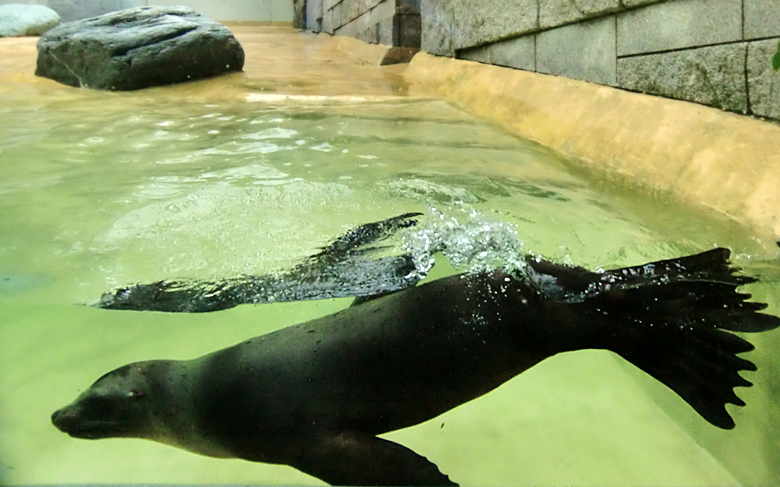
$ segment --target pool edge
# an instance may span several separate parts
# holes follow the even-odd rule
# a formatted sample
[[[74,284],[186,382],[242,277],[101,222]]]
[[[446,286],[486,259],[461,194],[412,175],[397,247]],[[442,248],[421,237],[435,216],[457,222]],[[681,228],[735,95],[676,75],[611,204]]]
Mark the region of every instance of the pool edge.
[[[577,80],[419,53],[415,56],[405,72],[406,81],[443,96],[450,101],[521,136],[547,146],[590,172],[651,193],[669,195],[683,201],[706,207],[748,226],[761,238],[777,238],[780,234],[780,220],[776,213],[780,203],[780,125],[692,103],[636,93]]]

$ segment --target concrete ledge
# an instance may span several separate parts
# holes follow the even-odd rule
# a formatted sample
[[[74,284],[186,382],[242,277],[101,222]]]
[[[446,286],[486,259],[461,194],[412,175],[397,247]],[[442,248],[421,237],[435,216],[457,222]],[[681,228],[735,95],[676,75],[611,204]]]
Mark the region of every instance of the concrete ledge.
[[[549,147],[589,170],[653,193],[667,194],[686,202],[712,209],[750,227],[758,237],[775,239],[780,232],[780,126],[695,104],[635,93],[575,80],[446,58],[420,53],[412,61],[405,74],[407,80],[431,91],[436,92],[473,113],[498,123],[514,133]]]

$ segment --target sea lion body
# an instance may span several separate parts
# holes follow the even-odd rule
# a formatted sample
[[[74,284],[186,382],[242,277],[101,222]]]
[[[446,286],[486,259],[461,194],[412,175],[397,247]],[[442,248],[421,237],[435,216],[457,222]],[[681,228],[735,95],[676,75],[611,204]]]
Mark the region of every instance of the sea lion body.
[[[288,463],[292,451],[307,446],[300,439],[351,431],[372,436],[423,422],[484,394],[561,349],[549,334],[564,329],[539,326],[546,319],[527,284],[499,271],[487,273],[452,276],[407,291],[378,298],[334,314],[263,335],[189,361],[150,361],[127,365],[101,378],[71,406],[70,416],[86,416],[78,404],[87,404],[97,396],[124,397],[128,408],[120,415],[139,428],[134,432],[121,428],[118,435],[104,430],[101,435],[144,437],[206,455],[238,458],[271,463]],[[66,427],[76,437],[85,433]],[[59,426],[68,421],[59,416]],[[100,415],[96,409],[87,415]]]
[[[456,276],[404,292],[373,300],[340,312],[245,341],[196,360],[203,372],[199,388],[204,399],[213,401],[208,413],[216,434],[230,430],[231,419],[248,413],[263,436],[317,430],[352,429],[375,435],[420,423],[489,391],[555,352],[542,344],[535,325],[536,317],[526,311],[529,306],[522,288],[502,272],[489,275]],[[235,394],[242,399],[226,404],[221,399]],[[501,309],[513,309],[512,316],[502,315]]]
[[[636,306],[670,294],[675,279],[646,289],[632,284],[633,268],[621,269],[605,277],[624,276],[625,289],[583,269],[537,265],[530,278],[517,278],[500,271],[456,275],[360,304],[337,313],[263,335],[189,361],[150,361],[131,364],[104,375],[75,401],[52,415],[54,425],[73,436],[82,438],[143,437],[207,455],[290,465],[333,484],[366,485],[453,485],[433,463],[400,445],[375,437],[379,434],[418,424],[488,392],[537,363],[557,353],[584,348],[604,348],[616,351],[677,391],[710,422],[726,429],[734,426],[724,404],[738,401],[731,388],[744,382],[735,371],[754,368],[753,364],[735,356],[722,367],[726,378],[710,375],[689,378],[691,355],[706,368],[724,352],[734,354],[752,349],[748,342],[717,330],[712,321],[728,321],[727,330],[760,331],[780,326],[778,318],[754,312],[763,305],[743,302],[746,295],[734,293],[736,287],[753,279],[732,275],[724,256],[717,269],[708,271],[726,284],[713,291],[708,280],[706,289],[721,301],[697,300],[694,304],[733,314],[704,318],[690,331],[678,324],[689,316],[676,317],[688,296],[704,284],[683,282],[678,301],[637,310]],[[593,286],[593,279],[610,283],[600,291]]]

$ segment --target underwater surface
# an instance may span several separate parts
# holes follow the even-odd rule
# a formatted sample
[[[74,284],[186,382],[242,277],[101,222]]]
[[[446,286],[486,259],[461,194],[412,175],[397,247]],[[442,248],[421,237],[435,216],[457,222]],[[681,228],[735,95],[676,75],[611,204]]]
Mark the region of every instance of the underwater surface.
[[[161,90],[143,94],[85,93],[69,96],[14,96],[0,90],[0,347],[0,482],[6,484],[322,484],[289,467],[207,458],[141,439],[75,440],[53,428],[49,416],[107,371],[136,360],[192,358],[255,336],[348,307],[350,299],[252,305],[202,315],[104,310],[86,306],[114,287],[173,278],[209,279],[282,272],[356,225],[415,211],[426,213],[420,224],[389,240],[387,252],[418,251],[446,242],[450,253],[438,256],[428,280],[477,266],[509,264],[525,252],[594,269],[625,266],[684,255],[716,246],[731,247],[737,265],[767,281],[746,287],[759,300],[770,303],[769,313],[778,313],[778,249],[766,247],[732,223],[656,198],[644,197],[583,176],[544,148],[505,133],[441,101],[422,98],[373,100],[312,98],[254,103],[164,97]],[[748,407],[730,408],[738,427],[721,432],[704,421],[677,396],[613,354],[602,351],[581,351],[551,358],[485,396],[419,426],[385,435],[425,456],[461,485],[676,485],[768,485],[780,477],[780,332],[750,337],[758,349],[748,355],[760,371],[744,375],[757,385],[737,391]]]

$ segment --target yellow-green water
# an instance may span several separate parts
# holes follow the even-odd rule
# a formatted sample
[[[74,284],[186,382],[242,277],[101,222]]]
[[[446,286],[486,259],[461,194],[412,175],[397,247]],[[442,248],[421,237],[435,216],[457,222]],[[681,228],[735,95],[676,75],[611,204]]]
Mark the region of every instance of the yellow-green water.
[[[208,278],[285,269],[351,227],[406,212],[468,208],[485,217],[513,224],[528,251],[594,268],[620,266],[682,255],[718,245],[734,248],[738,265],[767,275],[769,283],[749,287],[777,313],[778,274],[769,262],[779,256],[733,226],[689,212],[672,204],[625,194],[576,175],[548,151],[495,129],[442,102],[422,99],[361,103],[300,101],[279,105],[225,101],[211,103],[169,98],[160,92],[127,94],[93,93],[76,97],[3,96],[0,111],[0,351],[0,482],[11,484],[92,483],[313,484],[321,482],[287,467],[207,458],[143,440],[75,440],[56,430],[48,418],[102,374],[127,362],[160,358],[187,359],[281,327],[347,307],[349,300],[248,306],[202,316],[109,311],[82,306],[116,285],[179,277]],[[387,435],[434,461],[451,478],[465,485],[771,485],[780,474],[780,359],[780,334],[773,332],[754,339],[759,349],[751,354],[761,370],[748,376],[757,386],[739,393],[749,406],[733,410],[738,429],[724,433],[707,424],[673,394],[605,351],[585,351],[552,358],[486,396],[422,425]]]

